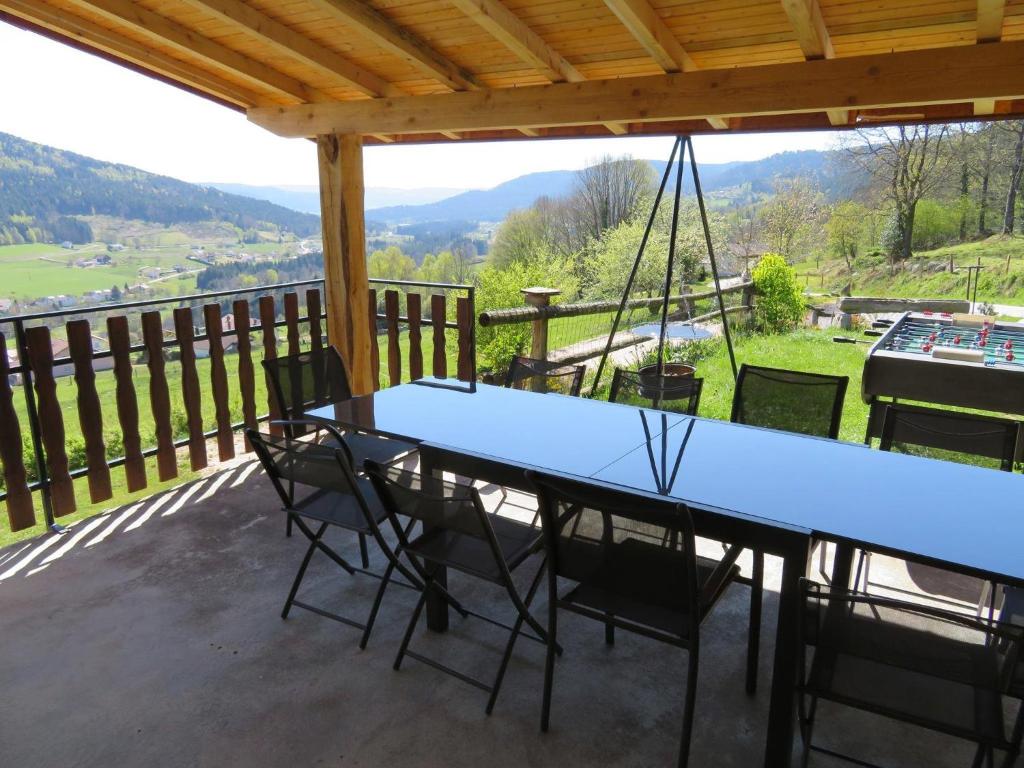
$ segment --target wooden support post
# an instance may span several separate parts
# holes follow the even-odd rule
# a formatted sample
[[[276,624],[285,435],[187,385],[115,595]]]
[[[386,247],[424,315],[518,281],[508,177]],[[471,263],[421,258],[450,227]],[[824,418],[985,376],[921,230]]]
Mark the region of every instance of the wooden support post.
[[[362,139],[359,135],[322,135],[317,138],[321,199],[326,306],[329,342],[336,347],[347,365],[353,394],[365,394],[373,391],[369,328],[366,320],[369,310],[368,297],[369,291],[365,247],[364,194]]]
[[[531,357],[540,360],[547,360],[547,354],[548,319],[543,317],[532,321],[532,332]],[[560,294],[560,290],[541,287],[521,288],[526,303],[530,306],[540,308],[549,306],[551,298]]]

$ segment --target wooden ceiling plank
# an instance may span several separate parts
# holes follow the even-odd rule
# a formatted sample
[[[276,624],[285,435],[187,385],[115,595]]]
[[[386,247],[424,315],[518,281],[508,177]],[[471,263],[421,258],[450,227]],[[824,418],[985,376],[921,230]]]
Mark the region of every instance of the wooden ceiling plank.
[[[402,95],[403,91],[371,72],[355,64],[339,54],[313,41],[305,35],[290,28],[237,0],[183,0],[191,6],[208,12],[216,17],[243,28],[251,35],[275,49],[329,74],[346,86],[351,87],[369,97]]]
[[[356,32],[372,40],[377,44],[406,61],[453,90],[471,90],[481,87],[474,76],[443,56],[409,31],[395,24],[385,16],[360,0],[309,0],[316,6],[331,13]]]
[[[56,33],[74,38],[93,48],[243,107],[269,105],[274,103],[262,95],[130,39],[84,18],[70,14],[60,9],[29,0],[0,0],[0,8],[20,18]]]
[[[334,132],[407,134],[445,130],[464,131],[553,126],[581,126],[611,122],[641,122],[700,119],[710,115],[729,117],[907,106],[954,104],[989,98],[1002,100],[1024,98],[1024,41],[767,65],[631,78],[381,100],[251,109],[248,119],[283,136],[306,136]]]
[[[238,74],[260,85],[295,98],[303,102],[310,102],[323,98],[316,91],[300,81],[247,56],[224,46],[170,19],[148,10],[129,0],[73,0],[77,5],[96,12],[116,24],[123,25],[142,33],[190,56],[201,58]]]
[[[699,68],[654,8],[645,0],[603,0],[608,7],[645,50],[665,72],[693,71]]]
[[[1006,0],[978,0],[977,11],[976,40],[980,43],[1000,41],[1002,35],[1002,29],[1005,16]]]

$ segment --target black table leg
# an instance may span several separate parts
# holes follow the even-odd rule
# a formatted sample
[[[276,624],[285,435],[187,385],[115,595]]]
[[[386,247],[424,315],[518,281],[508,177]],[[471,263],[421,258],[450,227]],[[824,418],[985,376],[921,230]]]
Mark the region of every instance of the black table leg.
[[[800,613],[800,579],[805,576],[810,554],[810,537],[802,534],[794,533],[786,543],[783,559],[783,564],[768,726],[767,742],[764,764],[766,768],[788,768],[792,761],[795,732],[799,651],[798,640]]]
[[[833,588],[844,590],[848,590],[850,586],[851,576],[856,552],[856,548],[852,545],[848,543],[837,543],[830,583]]]
[[[431,590],[426,597],[427,628],[436,632],[444,632],[448,629],[449,621],[447,601],[435,590]],[[433,458],[428,450],[420,449],[420,472],[424,475],[431,474],[440,475],[441,469],[435,466]],[[435,582],[442,587],[447,587],[447,568],[440,566],[430,565],[431,573]]]

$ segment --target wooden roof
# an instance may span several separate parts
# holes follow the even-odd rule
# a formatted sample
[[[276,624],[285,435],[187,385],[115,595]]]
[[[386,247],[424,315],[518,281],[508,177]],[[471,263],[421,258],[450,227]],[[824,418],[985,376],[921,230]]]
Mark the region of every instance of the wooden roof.
[[[48,34],[248,112],[250,119],[282,135],[305,136],[333,132],[363,133],[368,143],[844,127],[868,123],[1024,115],[1024,0],[137,0],[0,0],[0,18]]]

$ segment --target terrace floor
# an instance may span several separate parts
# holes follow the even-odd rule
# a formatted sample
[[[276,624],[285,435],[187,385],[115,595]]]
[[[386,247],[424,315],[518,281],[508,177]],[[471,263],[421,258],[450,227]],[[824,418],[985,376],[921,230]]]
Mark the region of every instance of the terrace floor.
[[[251,461],[139,503],[79,523],[62,536],[49,536],[0,550],[0,761],[9,766],[653,766],[675,764],[685,666],[684,652],[620,632],[615,647],[605,647],[602,627],[567,614],[560,628],[566,655],[557,664],[551,732],[538,732],[543,647],[520,639],[493,716],[484,715],[485,694],[408,658],[399,673],[390,668],[416,594],[403,588],[389,590],[368,649],[359,651],[357,631],[298,608],[285,622],[279,612],[305,546],[303,537],[284,538],[284,520],[269,484]],[[761,766],[765,732],[775,618],[778,563],[769,558],[760,688],[756,698],[743,693],[743,668],[748,592],[734,587],[704,628],[692,766]],[[969,766],[974,751],[959,741],[822,704],[816,738],[821,744],[892,766]],[[412,646],[484,676],[493,674],[504,635],[480,620],[454,618],[448,635],[431,635],[420,624]],[[366,577],[349,578],[325,558],[317,556],[304,584],[304,598],[361,618],[377,584]],[[453,574],[451,588],[468,605],[508,616],[504,593]],[[909,584],[906,566],[877,557],[872,581]],[[338,535],[333,543],[355,559],[354,541]],[[940,579],[928,588],[951,592],[959,586]],[[827,756],[814,755],[812,766],[839,765]],[[544,611],[543,593],[534,609]]]

